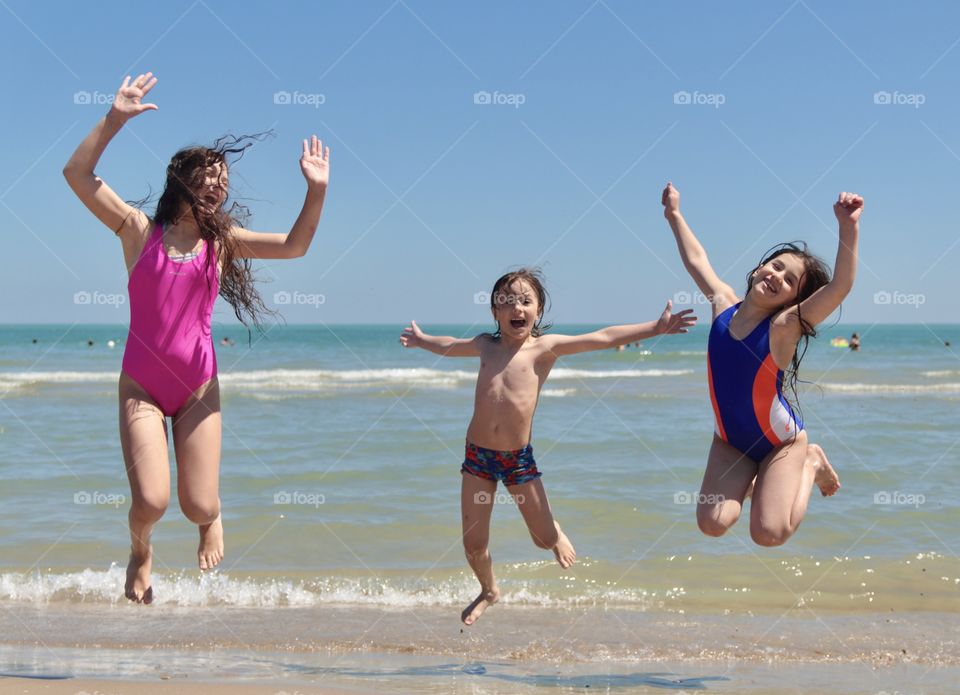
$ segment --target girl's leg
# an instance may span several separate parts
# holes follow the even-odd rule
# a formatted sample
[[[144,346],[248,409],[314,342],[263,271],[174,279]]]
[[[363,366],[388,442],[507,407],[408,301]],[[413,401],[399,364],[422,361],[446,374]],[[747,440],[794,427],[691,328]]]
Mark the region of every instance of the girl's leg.
[[[569,568],[575,562],[576,554],[572,544],[554,519],[540,477],[519,485],[509,486],[508,490],[513,497],[527,526],[534,543],[538,547],[553,551],[559,564],[564,568]]]
[[[821,448],[816,445],[808,445],[807,432],[801,431],[793,442],[783,445],[769,454],[761,463],[752,500],[750,529],[753,540],[762,546],[777,546],[782,544],[795,533],[806,512],[813,484],[817,483],[825,496],[832,495],[839,486],[839,481]]]
[[[198,560],[201,571],[218,565],[224,554],[222,524],[220,515],[219,474],[221,447],[221,420],[219,383],[215,376],[191,395],[173,418],[173,434],[177,465],[177,482],[179,502],[184,515],[191,521],[199,525],[200,541],[198,551]]]
[[[131,554],[126,573],[125,597],[136,602],[151,603],[153,598],[151,583],[152,550],[150,539],[153,527],[165,512],[169,501],[170,486],[166,419],[156,403],[137,382],[122,372],[118,384],[119,397],[119,428],[121,445],[132,497],[132,504],[128,515],[131,541]]]
[[[722,535],[739,519],[744,499],[750,486],[757,474],[758,468],[756,463],[737,449],[714,434],[713,440],[708,457],[708,461],[697,502],[696,514],[698,526],[704,534],[717,537]]]
[[[499,600],[500,593],[495,580],[492,567],[492,559],[489,552],[489,527],[497,485],[496,481],[488,480],[466,473],[462,473],[461,500],[463,544],[467,560],[481,585],[481,591],[477,598],[462,612],[461,619],[467,625],[473,624],[487,608]]]

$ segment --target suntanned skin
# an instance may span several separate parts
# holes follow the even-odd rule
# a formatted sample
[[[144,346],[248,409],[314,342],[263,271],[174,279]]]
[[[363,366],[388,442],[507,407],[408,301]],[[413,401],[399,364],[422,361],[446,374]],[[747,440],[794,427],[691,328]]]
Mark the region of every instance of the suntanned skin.
[[[133,499],[129,516],[131,552],[126,574],[125,597],[137,603],[152,603],[151,575],[153,551],[150,541],[153,528],[165,511],[170,498],[170,483],[166,419],[157,404],[132,378],[122,373],[119,380],[120,438]],[[219,481],[221,430],[219,384],[216,376],[197,389],[172,419],[177,465],[178,495],[183,513],[198,526],[200,539],[197,554],[201,571],[217,566],[224,556],[223,529],[220,512]],[[132,271],[155,226],[143,212],[129,205],[94,172],[108,144],[129,120],[159,107],[143,100],[158,82],[150,72],[123,80],[110,109],[77,148],[62,171],[68,183],[83,204],[120,239],[128,273]],[[229,231],[237,241],[238,258],[283,259],[301,257],[307,252],[320,220],[329,179],[329,150],[314,136],[304,142],[299,166],[307,184],[306,199],[299,215],[289,233],[262,233],[234,227]],[[163,243],[169,256],[181,255],[202,249],[199,226],[188,205],[183,205],[178,218],[164,230]],[[201,203],[214,209],[221,207],[227,198],[228,172],[225,165],[217,164],[205,171],[203,184],[194,193]]]
[[[559,356],[611,348],[663,334],[684,333],[696,322],[691,309],[672,315],[670,302],[658,321],[609,327],[583,335],[534,335],[534,328],[543,311],[533,287],[527,281],[518,280],[494,299],[493,315],[500,328],[500,336],[482,334],[470,339],[431,336],[422,331],[415,321],[405,329],[400,339],[405,347],[419,347],[439,355],[480,358],[473,416],[467,431],[467,440],[478,446],[499,451],[515,451],[530,444],[533,418],[542,386]],[[461,490],[463,541],[467,559],[481,586],[480,594],[462,611],[461,618],[465,625],[471,625],[500,598],[488,546],[492,501],[497,482],[463,474]],[[575,562],[577,553],[553,516],[540,478],[509,487],[536,546],[552,550],[561,567],[568,568]]]
[[[744,499],[751,495],[751,536],[756,543],[766,546],[781,545],[795,533],[806,512],[812,485],[817,485],[823,496],[832,496],[840,487],[839,477],[820,446],[808,443],[806,431],[801,431],[795,439],[775,449],[758,464],[715,435],[701,489],[700,502],[697,509],[698,526],[706,535],[720,536],[739,519]],[[800,316],[813,327],[826,319],[840,304],[852,288],[856,274],[859,221],[864,205],[863,198],[855,193],[841,192],[833,206],[839,227],[839,240],[833,278],[800,303],[796,304],[804,268],[802,259],[792,252],[777,256],[754,271],[752,285],[730,323],[730,335],[739,339],[746,337],[762,322],[771,318],[770,353],[779,369],[788,369],[803,333]],[[665,216],[675,237],[682,262],[694,281],[712,305],[714,318],[742,299],[714,270],[703,247],[680,212],[680,193],[669,181],[661,196]]]

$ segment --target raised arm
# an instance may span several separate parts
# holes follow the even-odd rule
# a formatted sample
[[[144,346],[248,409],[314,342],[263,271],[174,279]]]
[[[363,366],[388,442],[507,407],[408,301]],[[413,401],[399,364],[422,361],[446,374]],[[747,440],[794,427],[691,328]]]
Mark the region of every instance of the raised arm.
[[[798,305],[790,308],[780,314],[775,321],[776,325],[788,325],[798,341],[802,330],[798,317],[813,327],[823,321],[836,310],[849,293],[854,283],[858,256],[859,221],[864,205],[864,199],[855,193],[841,192],[833,208],[839,224],[839,241],[833,277],[829,283],[819,289]]]
[[[156,84],[158,79],[149,73],[139,75],[132,81],[128,75],[118,90],[108,114],[98,122],[94,128],[78,147],[62,171],[69,185],[84,205],[105,225],[123,239],[133,236],[140,237],[148,231],[150,221],[145,214],[123,201],[95,172],[99,159],[112,139],[128,120],[146,111],[158,109],[154,103],[142,103],[143,98]]]
[[[680,255],[685,268],[701,291],[714,306],[714,311],[718,313],[738,301],[739,297],[731,287],[720,279],[710,264],[706,251],[698,240],[680,212],[680,193],[669,181],[662,194],[662,203],[664,207],[664,214],[674,234]]]
[[[309,248],[318,225],[324,203],[329,177],[329,147],[325,148],[314,134],[309,141],[304,139],[300,167],[307,184],[306,196],[301,212],[289,233],[265,233],[252,231],[238,227],[233,228],[233,235],[237,239],[239,256],[247,258],[274,259],[285,259],[305,256]]]
[[[578,335],[570,335],[548,334],[542,338],[545,348],[558,356],[612,348],[664,334],[686,333],[696,323],[696,317],[691,315],[694,310],[688,309],[672,315],[672,302],[668,301],[665,310],[658,320],[645,323],[613,326],[589,333]]]
[[[418,326],[415,321],[411,321],[411,325],[405,328],[400,338],[401,344],[407,348],[421,348],[442,356],[461,357],[480,356],[480,341],[484,338],[480,335],[469,339],[460,339],[448,336],[432,336],[425,333]]]

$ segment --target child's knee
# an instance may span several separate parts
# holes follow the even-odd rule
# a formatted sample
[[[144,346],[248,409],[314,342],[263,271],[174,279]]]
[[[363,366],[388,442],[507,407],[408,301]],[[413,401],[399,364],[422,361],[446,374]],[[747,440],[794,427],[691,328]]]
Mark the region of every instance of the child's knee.
[[[487,553],[488,549],[489,538],[484,536],[464,536],[463,543],[465,554],[468,559],[476,559],[481,558]]]
[[[169,503],[169,496],[160,494],[152,495],[134,495],[129,514],[130,518],[143,523],[153,523],[157,521],[164,515]]]
[[[750,532],[752,540],[757,544],[764,547],[775,547],[784,544],[790,537],[793,533],[793,530],[786,526],[767,526],[759,523],[751,524]]]
[[[729,514],[724,515],[721,508],[698,508],[697,513],[697,520],[698,528],[706,535],[713,537],[719,537],[725,534],[737,519],[737,517]]]
[[[181,509],[185,516],[192,522],[196,524],[203,525],[211,523],[216,520],[220,513],[220,504],[219,499],[207,500],[201,500],[181,499]]]

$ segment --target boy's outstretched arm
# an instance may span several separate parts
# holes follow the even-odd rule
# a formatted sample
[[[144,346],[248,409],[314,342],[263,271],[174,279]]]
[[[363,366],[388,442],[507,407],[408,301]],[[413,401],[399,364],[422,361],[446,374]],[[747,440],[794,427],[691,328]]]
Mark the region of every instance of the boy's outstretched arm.
[[[833,277],[829,283],[819,289],[796,307],[792,307],[777,317],[777,323],[786,323],[793,326],[798,340],[802,329],[798,317],[813,327],[825,320],[832,312],[836,310],[849,293],[854,283],[858,258],[859,221],[864,205],[864,199],[855,193],[841,192],[833,208],[839,224],[839,241]]]
[[[239,227],[234,227],[232,232],[237,241],[240,256],[247,258],[270,259],[287,259],[301,257],[307,253],[320,220],[329,180],[329,166],[330,151],[314,134],[310,140],[303,140],[303,150],[300,159],[300,167],[307,184],[307,192],[300,214],[289,233],[273,233],[255,232]]]
[[[124,237],[127,230],[134,230],[141,235],[148,231],[149,220],[145,214],[125,202],[95,173],[95,169],[106,147],[128,120],[146,111],[158,109],[155,104],[141,102],[157,82],[157,78],[150,72],[140,75],[132,81],[128,75],[119,88],[108,114],[98,122],[94,128],[78,147],[64,168],[63,173],[69,185],[84,205],[103,223],[119,236]]]
[[[543,337],[546,348],[558,356],[612,348],[664,334],[686,333],[690,327],[695,325],[696,317],[691,315],[694,310],[688,309],[672,315],[672,302],[668,301],[665,310],[658,320],[645,323],[613,326],[589,333],[578,335],[565,335],[549,334]]]
[[[442,356],[462,357],[480,356],[480,341],[484,338],[480,335],[467,339],[460,339],[449,336],[432,336],[422,331],[415,321],[411,321],[411,325],[405,328],[400,338],[400,344],[407,348],[421,348]]]
[[[720,279],[710,264],[706,251],[698,240],[680,212],[680,193],[669,181],[663,192],[661,201],[664,207],[664,214],[674,234],[680,255],[685,268],[702,292],[715,307],[719,311],[737,302],[739,298],[734,290]]]

